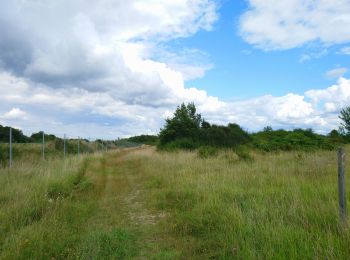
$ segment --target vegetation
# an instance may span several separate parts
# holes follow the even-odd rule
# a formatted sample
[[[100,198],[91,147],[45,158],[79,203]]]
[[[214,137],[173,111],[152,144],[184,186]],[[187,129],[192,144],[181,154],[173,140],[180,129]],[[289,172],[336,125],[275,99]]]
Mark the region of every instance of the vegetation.
[[[150,135],[141,135],[139,136],[134,136],[126,139],[127,141],[139,144],[152,145],[157,145],[159,141],[159,140],[158,136]]]
[[[332,138],[314,133],[311,129],[304,130],[302,129],[296,129],[292,131],[280,130],[273,131],[272,129],[264,129],[264,131],[252,134],[252,143],[253,147],[266,151],[291,150],[309,150],[322,149],[331,150],[335,148],[336,142],[335,137],[333,134]]]
[[[21,130],[13,128],[12,130],[12,134],[13,142],[22,143],[27,143],[31,141],[29,137],[25,136]],[[3,142],[5,143],[9,142],[9,137],[10,127],[0,125],[0,143]]]
[[[15,160],[12,169],[0,167],[0,259],[235,259],[320,259],[350,259],[350,231],[348,223],[340,223],[338,213],[336,154],[332,149],[338,144],[347,143],[348,137],[344,133],[334,130],[327,136],[319,135],[310,130],[296,129],[292,131],[277,130],[267,127],[261,132],[249,134],[236,124],[224,126],[211,125],[198,114],[193,104],[182,105],[175,110],[174,118],[168,119],[159,136],[138,136],[107,143],[117,149],[106,153],[91,153],[100,150],[104,150],[106,142],[101,140],[91,143],[85,140],[80,141],[81,156],[77,156],[77,140],[69,140],[66,147],[68,156],[62,159],[63,140],[52,136],[47,136],[46,151],[46,160],[41,160],[40,132],[27,138],[15,129],[17,141],[25,139],[25,143],[15,143],[13,147]],[[3,143],[0,147],[0,164],[6,167],[8,145]],[[166,152],[178,148],[197,151]],[[146,144],[158,144],[159,150],[149,146],[140,146]],[[350,179],[346,179],[346,187],[350,189]],[[350,146],[345,148],[350,154]]]
[[[174,117],[166,119],[165,127],[160,131],[159,138],[159,148],[171,150],[179,148],[191,150],[203,146],[221,147],[232,148],[236,147],[239,145],[244,144],[249,142],[250,138],[247,132],[242,129],[238,124],[228,124],[228,126],[224,126],[212,125],[202,119],[200,114],[196,113],[196,109],[193,103],[186,104],[188,105],[183,104],[177,108],[174,114]]]
[[[4,169],[0,170],[0,255],[0,259],[126,259],[134,258],[155,259],[255,259],[259,258],[292,259],[349,259],[350,229],[339,222],[337,192],[336,153],[331,151],[264,153],[250,151],[247,160],[247,150],[215,150],[212,155],[212,147],[207,147],[209,156],[200,157],[197,152],[170,153],[157,151],[149,147],[113,151],[103,154],[87,155],[63,159],[53,159],[38,163],[25,159],[15,164],[11,171]],[[350,178],[346,184],[350,189]]]
[[[31,142],[37,143],[41,143],[42,141],[42,136],[43,132],[39,132],[37,133],[33,133],[30,137]],[[44,134],[44,138],[45,142],[49,141],[53,141],[58,138],[54,135],[50,134]]]
[[[342,121],[340,128],[340,131],[345,135],[349,135],[350,133],[350,108],[349,106],[344,108],[340,111],[340,113],[339,117]]]
[[[270,126],[266,127],[260,132],[249,134],[237,124],[231,123],[226,126],[212,125],[205,121],[196,111],[195,105],[192,103],[186,104],[177,107],[173,117],[167,119],[164,128],[160,130],[158,148],[168,150],[184,149],[191,150],[196,149],[202,146],[220,148],[228,148],[236,150],[241,146],[245,146],[267,152],[276,151],[305,150],[331,150],[335,148],[340,144],[348,143],[348,136],[342,131],[332,130],[327,136],[318,134],[311,129],[295,129],[291,131],[283,130],[273,130]],[[340,118],[345,122],[341,125],[343,129],[350,129],[350,108],[342,110]],[[208,150],[208,147],[198,153],[203,155],[203,151]]]
[[[26,160],[40,162],[42,159],[42,147],[41,143],[14,143],[12,151],[13,158],[13,162]],[[89,154],[102,151],[105,151],[106,146],[98,142],[89,142],[85,140],[76,140],[72,139],[66,141],[66,155],[78,155],[78,141],[79,145],[80,154]],[[58,158],[62,158],[64,155],[64,144],[62,139],[57,138],[52,141],[47,141],[45,144],[45,158],[49,159]],[[9,143],[1,144],[0,142],[0,168],[8,166],[9,160]],[[107,143],[109,149],[114,149],[117,147],[113,142]]]

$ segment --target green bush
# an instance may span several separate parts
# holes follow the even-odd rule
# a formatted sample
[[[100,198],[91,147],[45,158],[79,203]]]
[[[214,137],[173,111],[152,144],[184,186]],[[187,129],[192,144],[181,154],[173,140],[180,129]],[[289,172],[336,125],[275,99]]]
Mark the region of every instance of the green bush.
[[[232,148],[249,142],[250,138],[249,134],[236,124],[229,124],[226,126],[222,126],[212,125],[202,119],[201,115],[196,112],[195,104],[191,103],[187,105],[183,104],[176,109],[173,118],[166,119],[165,127],[160,131],[159,138],[159,143],[158,147],[162,148],[166,147],[172,149],[193,149],[199,146],[228,147]]]
[[[248,150],[242,147],[238,147],[235,151],[235,152],[239,158],[240,160],[248,162],[253,162],[254,160],[254,159],[251,155]]]
[[[201,146],[198,150],[198,156],[201,158],[205,158],[214,157],[218,155],[218,149],[216,147],[208,146]]]
[[[157,145],[159,141],[159,140],[158,136],[148,135],[142,135],[138,136],[134,136],[126,139],[128,141],[134,143],[140,144],[153,145]]]
[[[335,148],[336,142],[332,138],[314,133],[311,129],[296,129],[292,131],[280,130],[274,130],[263,131],[253,134],[252,135],[252,143],[255,148],[268,152],[281,150],[285,151],[294,150],[313,150],[320,149],[331,150]]]
[[[160,147],[161,149],[169,151],[172,151],[180,149],[189,150],[193,150],[197,148],[198,146],[194,141],[188,138],[180,138],[182,139],[178,139]]]

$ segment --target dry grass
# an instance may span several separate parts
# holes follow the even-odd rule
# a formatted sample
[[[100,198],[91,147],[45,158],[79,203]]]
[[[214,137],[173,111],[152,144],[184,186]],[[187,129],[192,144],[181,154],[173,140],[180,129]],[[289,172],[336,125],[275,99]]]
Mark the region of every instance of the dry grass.
[[[320,151],[312,153],[296,152],[263,154],[250,152],[253,160],[244,160],[231,151],[221,151],[216,157],[202,158],[195,152],[161,153],[150,147],[140,149],[132,149],[79,158],[75,157],[64,162],[58,159],[38,164],[27,162],[19,164],[10,172],[0,169],[0,234],[0,258],[50,258],[69,259],[73,258],[108,259],[134,258],[149,259],[229,259],[284,258],[312,259],[316,258],[345,259],[350,258],[350,233],[348,227],[343,228],[338,217],[336,153]],[[347,190],[350,190],[350,181],[347,177]]]

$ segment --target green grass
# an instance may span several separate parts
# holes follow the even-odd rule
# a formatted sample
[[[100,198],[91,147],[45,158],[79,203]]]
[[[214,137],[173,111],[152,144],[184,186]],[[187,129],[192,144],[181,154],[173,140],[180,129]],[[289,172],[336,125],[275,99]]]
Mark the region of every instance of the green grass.
[[[174,153],[158,152],[151,148],[137,148],[79,157],[71,157],[65,161],[57,159],[34,163],[28,160],[17,163],[11,171],[0,169],[0,259],[196,259],[263,259],[267,258],[282,259],[312,259],[317,258],[350,259],[350,233],[348,225],[340,223],[338,213],[336,153],[330,151],[304,152],[259,153],[252,151],[221,151],[205,156],[195,151]],[[350,181],[347,177],[346,189],[350,191]],[[346,165],[349,170],[350,159]]]

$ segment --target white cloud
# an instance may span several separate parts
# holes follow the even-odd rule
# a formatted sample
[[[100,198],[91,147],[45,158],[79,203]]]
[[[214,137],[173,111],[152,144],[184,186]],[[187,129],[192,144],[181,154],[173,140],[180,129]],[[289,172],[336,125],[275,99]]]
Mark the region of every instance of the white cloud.
[[[330,70],[325,73],[325,76],[332,79],[333,78],[338,78],[344,75],[348,70],[347,68],[341,67],[342,68],[338,68]]]
[[[171,39],[190,36],[200,30],[210,30],[217,17],[215,1],[203,0],[187,0],[171,1],[151,0],[146,2],[138,0],[86,2],[78,0],[72,1],[14,1],[6,0],[0,10],[0,30],[1,34],[0,47],[0,112],[3,123],[19,125],[26,133],[42,130],[60,135],[66,133],[73,136],[116,138],[116,137],[146,133],[156,133],[164,122],[164,117],[170,116],[180,102],[195,102],[199,110],[210,122],[224,124],[235,121],[250,130],[258,130],[267,125],[286,128],[297,127],[311,127],[318,131],[326,131],[337,127],[337,113],[341,106],[350,102],[349,80],[343,78],[335,85],[327,89],[310,91],[302,95],[292,93],[279,97],[269,95],[241,101],[225,102],[194,87],[186,87],[184,81],[202,76],[212,65],[209,57],[197,50],[173,50],[167,47],[167,41]],[[290,38],[281,33],[281,40],[278,44],[285,47],[281,42]],[[11,110],[18,108],[16,117],[10,118]],[[254,45],[265,46],[257,37]],[[255,1],[254,3],[264,6],[263,2]],[[280,1],[278,5],[283,5],[284,1]],[[273,47],[275,42],[269,41]]]
[[[328,88],[324,89],[320,89],[310,90],[305,93],[305,96],[311,99],[314,104],[321,104],[325,102],[331,104],[332,104],[339,110],[343,107],[348,106],[350,103],[350,80],[345,78],[340,78],[336,84]],[[328,108],[330,108],[330,105],[327,105]]]
[[[67,133],[73,136],[116,138],[118,136],[125,136],[144,133],[157,133],[164,123],[164,119],[170,116],[178,104],[183,101],[194,101],[199,111],[209,122],[219,124],[226,124],[230,122],[236,122],[251,131],[261,130],[265,125],[271,125],[275,128],[285,128],[289,129],[297,127],[312,128],[318,132],[325,133],[338,127],[339,123],[338,114],[341,108],[350,104],[350,79],[340,78],[336,84],[328,88],[309,90],[303,95],[290,93],[281,97],[269,95],[243,100],[224,102],[215,97],[208,97],[205,92],[194,89],[187,89],[183,91],[176,104],[169,106],[155,106],[127,103],[114,98],[111,93],[94,93],[80,89],[52,89],[41,84],[35,84],[9,74],[0,74],[0,91],[5,94],[0,96],[0,102],[10,104],[15,107],[21,107],[21,112],[14,110],[7,113],[20,115],[23,111],[31,111],[26,114],[27,120],[20,117],[10,119],[1,116],[2,121],[20,126],[26,132],[43,130],[61,135]]]
[[[150,74],[144,73],[142,68],[134,69],[131,65],[139,66],[144,65],[142,61],[151,60],[155,62],[150,55],[162,48],[162,43],[174,38],[186,37],[195,33],[200,30],[211,30],[213,24],[217,19],[217,8],[214,1],[206,0],[187,0],[175,1],[157,0],[147,1],[135,0],[122,2],[118,1],[108,0],[102,2],[66,1],[50,2],[41,1],[5,1],[0,12],[1,19],[0,24],[1,38],[0,45],[0,63],[5,71],[9,71],[17,76],[29,78],[33,81],[43,83],[51,87],[69,88],[73,86],[94,91],[115,91],[123,95],[131,89],[136,90],[131,95],[140,94],[144,88],[166,88],[160,78],[159,71],[155,71]],[[184,79],[203,76],[208,67],[201,64],[182,64],[188,67],[182,73]],[[138,59],[142,62],[131,64]],[[164,62],[157,62],[162,66]]]
[[[290,0],[286,1],[272,0],[249,0],[250,8],[240,17],[240,33],[245,40],[249,43],[265,50],[278,49],[288,49],[301,46],[309,42],[318,41],[326,45],[345,43],[350,41],[350,35],[349,31],[350,25],[350,2],[347,0],[335,0],[331,1],[325,0]]]
[[[6,120],[11,120],[18,119],[22,120],[26,119],[26,112],[18,108],[12,108],[11,110],[7,112],[2,116],[0,116],[1,119]]]
[[[146,120],[148,115],[161,115],[164,109],[174,108],[181,101],[194,100],[199,104],[206,103],[216,107],[220,105],[218,99],[207,95],[205,91],[185,87],[185,80],[201,77],[212,67],[209,61],[202,62],[202,58],[205,54],[193,55],[191,60],[173,58],[179,53],[183,57],[184,49],[174,52],[172,61],[159,59],[155,53],[167,51],[167,40],[190,36],[200,30],[211,30],[214,22],[218,19],[216,2],[211,0],[181,0],[177,1],[157,0],[144,1],[140,0],[122,1],[109,0],[89,3],[78,0],[49,1],[40,0],[36,1],[4,0],[0,12],[0,83],[2,108],[23,104],[28,111],[46,116],[52,121],[61,121],[68,125],[69,117],[83,113],[130,122],[137,121],[130,133],[135,133],[138,124],[143,124],[145,129],[150,128],[155,129],[153,120]],[[31,120],[36,120],[40,126],[40,120],[34,116]],[[190,52],[200,52],[195,49]],[[53,115],[59,119],[53,120]]]

